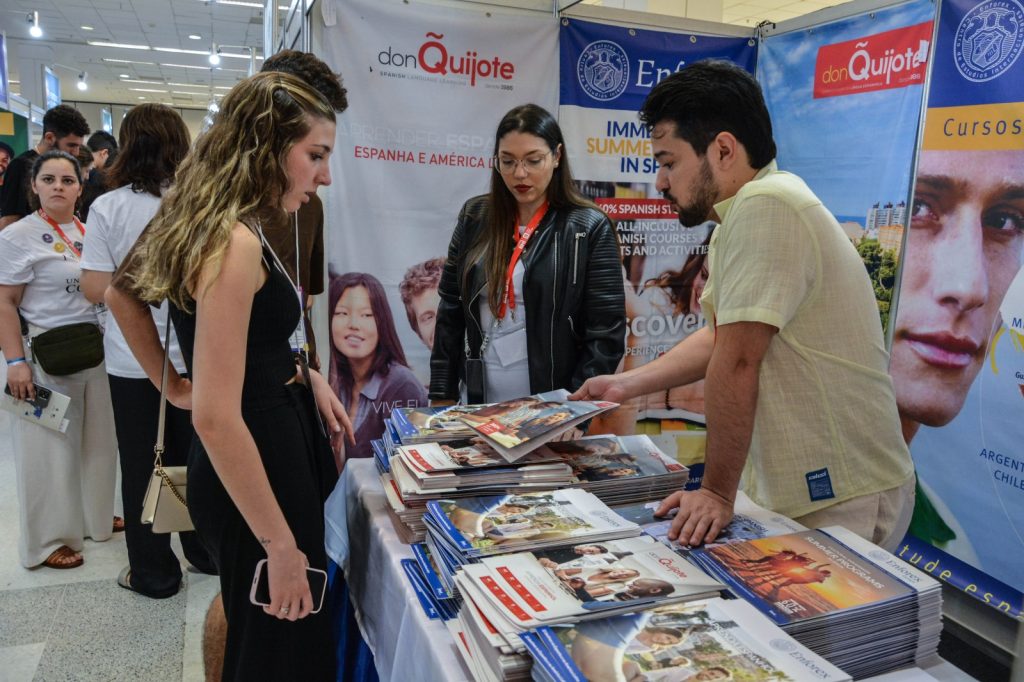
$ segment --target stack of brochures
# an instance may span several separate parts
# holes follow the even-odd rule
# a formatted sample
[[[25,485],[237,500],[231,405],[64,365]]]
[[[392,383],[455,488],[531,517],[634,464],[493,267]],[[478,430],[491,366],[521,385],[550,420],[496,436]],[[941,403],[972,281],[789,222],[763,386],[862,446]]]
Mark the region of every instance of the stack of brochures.
[[[938,582],[875,545],[838,526],[694,550],[688,556],[728,586],[731,591],[750,602],[801,643],[858,679],[914,665],[927,665],[935,661],[941,626],[941,590]]]
[[[578,440],[547,443],[511,464],[478,438],[397,446],[390,460],[390,472],[382,474],[382,482],[389,504],[389,511],[400,535],[406,542],[422,540],[426,531],[422,516],[430,500],[517,493],[575,487],[591,492],[607,504],[633,503],[662,498],[684,487],[688,479],[688,470],[660,451],[648,436],[596,436]]]
[[[586,621],[566,626],[545,626],[522,634],[520,638],[534,660],[533,679],[543,682],[618,682],[624,680],[744,680],[749,681],[788,680],[798,682],[851,680],[849,675],[797,642],[745,601],[716,598],[658,607],[630,614]]]
[[[465,600],[458,619],[465,637],[464,657],[468,651],[467,665],[478,669],[478,679],[508,679],[508,665],[519,664],[527,668],[530,662],[520,660],[526,651],[522,636],[537,627],[571,624],[629,613],[651,607],[718,596],[722,585],[654,539],[642,536],[599,543],[600,552],[579,552],[580,545],[481,558],[480,562],[463,566],[455,579]]]

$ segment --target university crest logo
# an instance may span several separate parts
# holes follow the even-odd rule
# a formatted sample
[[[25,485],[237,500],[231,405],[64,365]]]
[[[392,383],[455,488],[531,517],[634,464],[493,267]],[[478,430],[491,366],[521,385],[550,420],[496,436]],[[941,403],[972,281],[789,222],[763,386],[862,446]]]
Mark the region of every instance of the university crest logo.
[[[605,39],[590,43],[582,52],[577,63],[577,77],[582,88],[592,98],[599,101],[610,101],[620,96],[625,89],[629,79],[629,62],[627,54],[617,43]]]
[[[1024,7],[1019,0],[989,0],[978,5],[965,15],[958,27],[954,42],[954,59],[959,72],[968,80],[974,82],[984,82],[998,77],[1013,65],[1024,47]]]

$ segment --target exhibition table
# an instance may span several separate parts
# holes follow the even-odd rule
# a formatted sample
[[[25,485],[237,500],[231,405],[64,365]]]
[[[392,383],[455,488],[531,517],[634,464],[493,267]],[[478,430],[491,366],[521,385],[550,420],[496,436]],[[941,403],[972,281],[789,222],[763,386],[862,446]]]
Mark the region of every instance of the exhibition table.
[[[424,612],[401,566],[401,560],[414,558],[411,548],[400,541],[386,511],[387,504],[373,459],[349,460],[325,511],[327,520],[327,551],[332,560],[344,567],[351,599],[363,638],[373,654],[379,678],[383,682],[406,682],[410,680],[428,680],[461,681],[469,679],[448,630],[440,620],[430,620]],[[974,679],[949,663],[942,661],[926,668],[928,675],[943,682],[962,682]],[[924,680],[906,671],[892,673],[885,680]]]
[[[372,459],[348,460],[334,493],[327,504],[327,551],[333,560],[344,567],[349,590],[363,637],[373,654],[381,682],[417,680],[468,680],[449,632],[441,621],[428,619],[401,567],[401,560],[414,558],[410,547],[400,542],[385,509],[387,503]]]

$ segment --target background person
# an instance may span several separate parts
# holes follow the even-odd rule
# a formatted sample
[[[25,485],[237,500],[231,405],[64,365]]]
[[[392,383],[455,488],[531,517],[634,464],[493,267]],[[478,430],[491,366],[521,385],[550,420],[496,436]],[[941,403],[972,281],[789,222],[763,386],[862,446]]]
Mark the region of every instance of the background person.
[[[162,104],[144,103],[131,108],[120,125],[121,152],[106,173],[113,190],[96,198],[82,256],[82,291],[91,302],[101,303],[112,276],[158,210],[162,194],[171,186],[177,167],[189,151],[190,137],[185,123],[174,110]],[[180,563],[171,546],[171,533],[155,533],[141,522],[143,500],[153,471],[153,448],[157,435],[160,393],[133,356],[115,319],[108,315],[104,337],[105,364],[111,394],[118,447],[129,562],[118,578],[119,585],[154,599],[174,596],[181,587],[182,573]],[[193,434],[190,412],[168,404],[165,417],[165,451],[162,458],[164,466],[184,466]],[[190,564],[206,574],[217,571],[195,532],[180,533],[182,548]],[[176,336],[171,335],[169,357],[177,373],[187,374]],[[162,339],[167,309],[166,303],[152,312]]]
[[[324,378],[311,371],[311,386],[301,386],[288,341],[302,315],[296,291],[258,234],[261,217],[275,211],[295,211],[318,186],[330,183],[328,160],[335,138],[335,114],[329,103],[297,78],[279,73],[260,73],[240,83],[226,95],[214,123],[184,161],[148,232],[107,297],[115,314],[137,304],[125,301],[125,289],[148,301],[170,298],[172,315],[193,380],[193,418],[197,436],[189,456],[189,507],[195,526],[219,569],[228,623],[224,679],[333,679],[335,670],[329,609],[314,615],[306,567],[326,569],[323,505],[336,477],[313,414],[313,394],[335,441],[350,425]],[[249,589],[258,560],[266,557],[271,603],[261,610],[249,604]],[[195,205],[206,207],[197,220]]]
[[[4,179],[7,168],[12,160],[15,156],[14,150],[11,146],[4,142],[0,142],[0,187],[2,187],[4,183]]]
[[[113,135],[104,130],[100,130],[92,133],[83,147],[92,153],[94,161],[94,166],[88,174],[88,180],[84,183],[80,211],[83,220],[87,220],[91,206],[95,199],[108,190],[108,169],[114,162],[118,154],[118,144]]]
[[[382,285],[373,275],[362,273],[349,273],[331,277],[328,303],[331,313],[331,345],[330,385],[342,402],[354,426],[355,445],[347,451],[347,457],[373,457],[371,441],[380,437],[384,431],[384,421],[395,407],[426,406],[426,391],[408,366]]]
[[[730,520],[742,472],[747,494],[757,503],[813,528],[836,523],[881,546],[893,550],[909,524],[913,500],[913,465],[902,437],[874,293],[860,257],[834,218],[798,177],[777,170],[771,123],[759,85],[750,74],[727,61],[707,60],[689,65],[653,87],[639,116],[650,129],[654,155],[660,166],[656,186],[673,203],[683,226],[719,218],[709,249],[710,277],[701,299],[702,311],[713,324],[691,335],[659,359],[627,373],[590,380],[573,398],[618,400],[706,379],[706,411],[709,424],[704,478],[700,490],[674,493],[662,502],[658,516],[678,506],[668,537],[692,545],[713,541]]]
[[[59,327],[80,323],[98,324],[96,309],[79,291],[80,255],[85,228],[73,215],[81,189],[80,170],[76,158],[52,149],[36,158],[28,178],[39,208],[0,233],[0,345],[7,362],[7,385],[15,399],[35,399],[35,382],[71,398],[65,417],[70,423],[64,434],[18,418],[11,422],[20,513],[19,558],[26,569],[42,564],[56,569],[81,566],[84,538],[103,542],[111,537],[117,448],[109,392],[103,363],[64,376],[51,376],[39,366],[22,335],[19,311],[27,323],[29,339]]]
[[[64,151],[75,158],[84,142],[84,137],[89,134],[89,126],[82,114],[69,105],[59,105],[45,112],[43,119],[43,134],[38,144],[12,160],[7,169],[3,186],[0,190],[0,230],[31,213],[33,209],[29,203],[30,191],[30,177],[34,161],[42,154],[52,150]]]
[[[564,138],[552,114],[529,103],[510,110],[497,126],[494,147],[495,158],[489,194],[467,200],[460,212],[439,287],[440,297],[431,362],[430,398],[438,404],[460,399],[460,383],[466,380],[467,346],[471,361],[484,365],[484,381],[466,394],[469,402],[493,402],[559,389],[576,390],[587,378],[615,370],[624,352],[625,309],[619,252],[614,229],[608,217],[576,190],[564,148]],[[516,257],[517,240],[524,240],[531,235]]]

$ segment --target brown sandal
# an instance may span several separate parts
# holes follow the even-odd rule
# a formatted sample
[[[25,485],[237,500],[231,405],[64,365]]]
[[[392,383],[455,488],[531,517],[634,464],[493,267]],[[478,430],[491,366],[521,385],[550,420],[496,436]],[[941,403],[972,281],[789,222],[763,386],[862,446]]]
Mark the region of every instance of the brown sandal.
[[[125,522],[123,518],[118,516],[114,516],[113,519],[112,532],[116,533],[120,532],[124,532],[125,528]]]
[[[84,562],[84,557],[79,553],[73,550],[69,546],[62,545],[52,552],[42,565],[48,567],[56,569],[69,569],[81,566]]]

